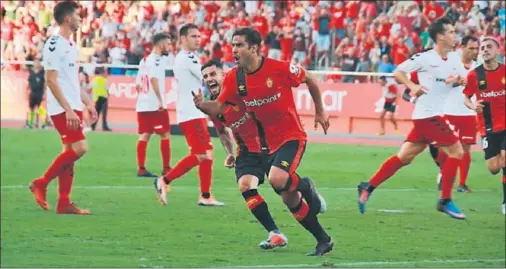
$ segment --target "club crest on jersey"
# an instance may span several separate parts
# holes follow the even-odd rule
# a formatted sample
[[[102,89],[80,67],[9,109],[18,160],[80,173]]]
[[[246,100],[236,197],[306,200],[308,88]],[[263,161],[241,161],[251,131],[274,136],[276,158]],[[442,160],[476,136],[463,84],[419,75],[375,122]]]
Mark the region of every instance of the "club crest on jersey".
[[[266,85],[268,88],[272,88],[273,84],[273,82],[271,78],[269,77],[267,77],[266,81]]]
[[[245,85],[239,85],[238,89],[239,87],[239,92],[240,94],[244,94],[245,96],[246,92],[246,88]]]
[[[501,81],[503,83],[501,84],[506,84],[506,79],[504,76]]]
[[[237,112],[239,111],[239,107],[237,105],[235,105],[233,106],[232,107],[235,112]]]
[[[483,80],[482,80],[478,83],[481,85],[485,85],[486,82]]]

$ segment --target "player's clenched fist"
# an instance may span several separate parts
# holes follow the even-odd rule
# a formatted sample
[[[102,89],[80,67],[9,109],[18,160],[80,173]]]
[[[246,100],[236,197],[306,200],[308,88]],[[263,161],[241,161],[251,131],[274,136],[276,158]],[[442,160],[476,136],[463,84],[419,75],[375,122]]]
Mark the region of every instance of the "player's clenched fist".
[[[199,88],[198,92],[196,94],[193,90],[192,92],[193,98],[194,103],[196,107],[199,107],[200,105],[204,100],[202,92],[203,91]]]
[[[224,166],[227,168],[234,168],[235,166],[235,159],[234,155],[230,154],[225,158]]]

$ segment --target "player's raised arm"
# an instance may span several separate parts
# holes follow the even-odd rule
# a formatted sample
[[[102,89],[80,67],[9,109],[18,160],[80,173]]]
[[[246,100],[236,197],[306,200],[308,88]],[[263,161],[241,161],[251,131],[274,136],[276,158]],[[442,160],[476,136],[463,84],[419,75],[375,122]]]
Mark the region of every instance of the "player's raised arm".
[[[193,99],[195,106],[204,113],[212,117],[216,117],[224,112],[225,108],[226,108],[226,104],[218,101],[204,101],[204,100],[201,88],[200,90],[199,88],[197,92],[193,91],[192,90]]]

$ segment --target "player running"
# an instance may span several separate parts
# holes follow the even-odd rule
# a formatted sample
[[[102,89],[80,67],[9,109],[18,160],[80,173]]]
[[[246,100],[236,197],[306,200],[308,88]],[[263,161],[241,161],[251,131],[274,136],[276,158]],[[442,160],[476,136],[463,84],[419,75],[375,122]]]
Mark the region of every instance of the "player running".
[[[465,106],[464,102],[465,96],[463,92],[464,87],[462,86],[457,89],[449,92],[444,108],[444,118],[453,126],[459,137],[464,151],[463,157],[459,165],[459,183],[457,189],[458,192],[470,193],[471,189],[467,185],[467,179],[471,162],[470,150],[472,145],[476,144],[476,136],[477,130],[476,113]],[[467,74],[477,66],[475,59],[478,54],[479,40],[472,36],[466,36],[462,39],[461,46],[461,51],[453,52],[460,56],[461,62],[459,74]],[[437,147],[433,145],[429,145],[431,151],[431,155],[438,166],[445,162],[447,156],[443,151],[439,151]],[[441,172],[438,177],[438,189],[440,189]]]
[[[151,54],[145,58],[141,60],[138,74],[136,80],[136,87],[138,95],[136,107],[138,124],[139,139],[137,143],[137,159],[138,169],[137,176],[142,177],[157,177],[156,175],[148,171],[145,166],[147,144],[153,133],[160,135],[160,150],[162,158],[162,173],[165,174],[170,170],[170,131],[169,116],[165,99],[165,67],[163,56],[168,54],[170,43],[170,37],[162,33],[153,36],[152,41],[153,48]]]
[[[458,138],[448,124],[442,117],[445,100],[450,91],[455,91],[454,87],[465,84],[465,78],[459,76],[457,68],[461,64],[458,58],[448,54],[453,48],[455,37],[455,30],[451,22],[446,17],[438,20],[429,27],[429,34],[436,44],[435,48],[415,55],[398,66],[394,74],[395,78],[410,89],[412,95],[418,96],[412,117],[414,126],[398,153],[385,161],[369,181],[360,183],[358,187],[359,196],[358,200],[360,213],[365,213],[365,204],[374,190],[382,183],[392,176],[401,168],[409,163],[426,148],[427,144],[434,143],[447,153],[448,157],[442,168],[442,185],[441,198],[437,205],[437,210],[457,219],[466,219],[464,215],[451,200],[452,188],[452,180],[456,175],[458,166],[463,154],[463,150]],[[418,72],[419,85],[412,82],[407,75],[412,72]]]
[[[288,241],[285,235],[281,233],[274,221],[269,211],[268,206],[262,195],[258,194],[258,186],[264,183],[266,160],[267,155],[264,156],[261,151],[261,146],[258,139],[257,126],[240,99],[237,99],[234,103],[230,102],[224,112],[224,113],[216,117],[211,118],[219,135],[220,140],[227,153],[224,165],[228,168],[235,168],[236,177],[240,191],[250,211],[269,233],[268,239],[261,242],[259,246],[264,249],[269,249],[286,246]],[[215,100],[221,92],[224,74],[221,63],[214,61],[210,61],[202,66],[202,73],[204,82],[209,90],[211,100]],[[235,160],[233,149],[233,145],[234,137],[237,144],[237,160]],[[200,91],[195,97],[200,103],[203,98]]]
[[[205,206],[224,206],[223,202],[217,201],[211,193],[212,172],[213,156],[211,139],[207,127],[207,123],[206,116],[195,107],[191,92],[202,87],[202,82],[201,65],[195,51],[199,48],[200,34],[198,27],[193,24],[186,24],[181,27],[179,33],[183,50],[176,55],[174,66],[174,73],[178,86],[176,87],[178,95],[177,99],[176,108],[177,121],[185,137],[190,150],[189,154],[178,162],[170,171],[154,181],[154,185],[157,190],[158,197],[164,197],[170,183],[188,172],[195,166],[199,166],[200,189],[201,193],[199,198],[198,205]],[[162,205],[166,205],[166,199],[158,199]]]
[[[383,110],[380,115],[380,130],[377,134],[381,136],[385,134],[385,117],[388,112],[390,115],[390,120],[394,126],[395,131],[398,131],[398,127],[397,123],[395,119],[396,104],[397,96],[397,88],[396,84],[392,78],[387,78],[384,76],[380,76],[380,84],[383,88],[383,97],[385,100]]]
[[[506,106],[506,69],[504,64],[498,63],[497,59],[499,48],[498,42],[492,38],[484,38],[480,48],[484,63],[473,70],[467,76],[468,82],[464,89],[465,101],[465,105],[476,112],[480,133],[482,137],[482,145],[487,163],[488,170],[495,175],[502,169],[503,198],[502,209],[502,213],[506,215],[506,126],[505,122]],[[470,98],[474,96],[478,99],[474,103]]]
[[[301,178],[296,172],[305,150],[307,135],[301,124],[294,102],[292,87],[296,87],[303,83],[307,84],[315,105],[315,129],[317,124],[321,124],[326,134],[329,127],[328,117],[324,111],[320,94],[316,81],[300,67],[284,62],[262,57],[259,53],[261,37],[259,32],[251,28],[241,28],[234,32],[232,41],[233,51],[237,66],[226,74],[223,84],[223,90],[215,101],[197,102],[196,105],[207,114],[214,117],[224,113],[231,101],[233,103],[240,99],[257,125],[257,131],[262,153],[269,154],[267,165],[268,177],[270,183],[276,192],[281,195],[283,201],[292,213],[296,220],[315,237],[318,243],[315,249],[307,255],[319,256],[331,251],[334,243],[318,221],[317,215],[320,211],[322,203],[312,182],[309,178]]]
[[[83,132],[82,117],[82,105],[85,104],[93,119],[96,120],[97,113],[93,104],[88,98],[86,93],[80,90],[78,74],[78,64],[79,56],[76,43],[70,39],[71,34],[79,29],[81,21],[77,3],[70,1],[56,3],[54,10],[54,17],[60,29],[59,34],[51,36],[44,46],[43,55],[47,84],[50,90],[47,95],[47,108],[56,129],[62,138],[63,149],[43,175],[31,183],[30,188],[38,205],[45,210],[49,209],[46,197],[48,184],[56,177],[58,178],[59,197],[56,214],[71,214],[88,215],[91,211],[80,209],[70,201],[70,195],[74,174],[74,163],[87,152],[88,148]]]

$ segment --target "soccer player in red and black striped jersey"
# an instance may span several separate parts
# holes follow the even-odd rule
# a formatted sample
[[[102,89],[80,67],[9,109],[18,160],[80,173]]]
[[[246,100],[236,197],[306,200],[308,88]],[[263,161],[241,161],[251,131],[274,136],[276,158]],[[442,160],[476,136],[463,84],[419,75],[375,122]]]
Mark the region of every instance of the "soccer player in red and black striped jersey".
[[[469,73],[467,78],[468,82],[464,90],[466,96],[465,103],[469,108],[477,112],[477,117],[479,130],[482,137],[482,145],[487,163],[488,170],[495,175],[502,169],[503,175],[502,174],[503,193],[504,197],[502,205],[502,213],[506,214],[506,134],[505,116],[506,112],[506,69],[504,64],[498,63],[497,58],[499,49],[499,45],[495,39],[489,38],[485,38],[481,44],[480,51],[484,60],[484,64],[477,67]],[[476,95],[476,103],[471,102],[471,97]]]
[[[301,124],[294,102],[292,87],[297,87],[302,83],[306,83],[315,103],[315,127],[320,123],[326,133],[329,126],[328,118],[323,108],[320,92],[315,80],[308,75],[305,70],[300,67],[284,62],[262,57],[259,53],[261,37],[259,32],[251,28],[242,28],[234,32],[232,43],[234,56],[237,66],[227,73],[223,85],[223,90],[215,101],[195,103],[199,108],[207,114],[214,117],[224,113],[229,103],[237,100],[241,101],[257,125],[257,131],[262,151],[268,154],[267,162],[268,180],[276,192],[281,195],[284,202],[298,222],[312,234],[318,242],[314,251],[309,254],[313,256],[322,255],[332,250],[333,242],[318,221],[317,215],[321,209],[322,202],[310,178],[300,178],[296,171],[304,153],[307,136]]]
[[[283,247],[287,245],[287,239],[285,235],[281,233],[274,221],[269,211],[268,206],[263,197],[258,192],[259,185],[263,184],[266,173],[265,164],[265,157],[262,153],[258,135],[257,125],[240,99],[237,99],[227,103],[228,105],[223,114],[211,118],[218,133],[221,142],[227,153],[224,165],[228,168],[235,168],[235,172],[240,191],[247,204],[248,208],[255,217],[269,233],[268,239],[261,242],[259,246],[264,249],[270,249],[278,247]],[[210,92],[210,99],[215,100],[221,92],[224,76],[222,66],[219,62],[213,60],[206,63],[202,66],[202,76],[205,83]],[[233,151],[233,144],[234,138],[237,144],[237,160]],[[200,91],[195,95],[194,99],[199,99],[197,102],[204,100]]]

